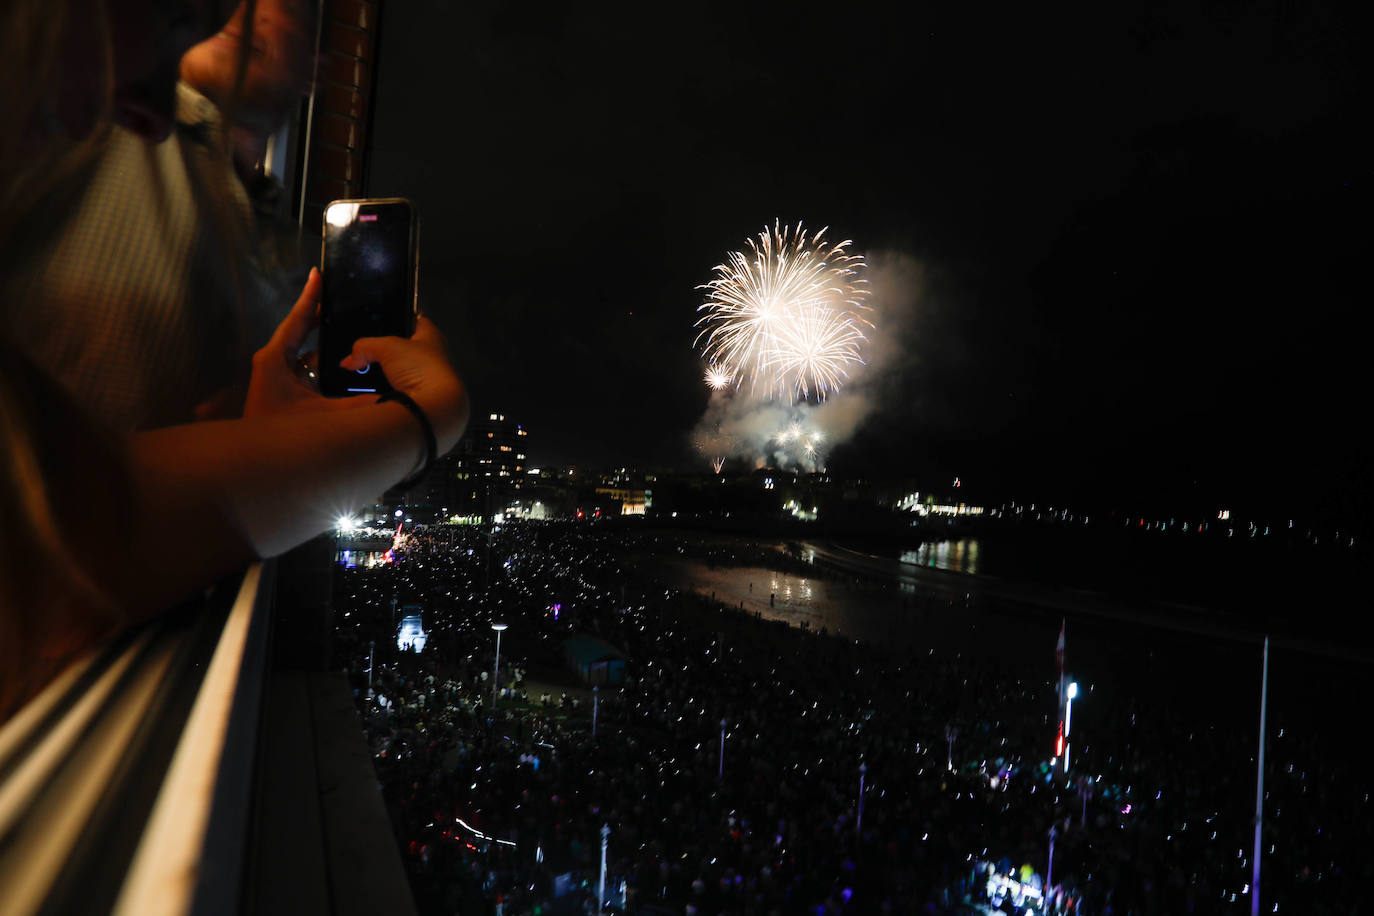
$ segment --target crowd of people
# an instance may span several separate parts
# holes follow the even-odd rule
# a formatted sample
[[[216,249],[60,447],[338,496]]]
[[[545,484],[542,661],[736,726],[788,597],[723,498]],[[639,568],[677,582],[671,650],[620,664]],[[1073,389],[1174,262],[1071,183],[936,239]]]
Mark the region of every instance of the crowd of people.
[[[1040,881],[1047,912],[1112,913],[1240,912],[1248,908],[1255,770],[1234,766],[1236,745],[1254,743],[1251,716],[1220,720],[1165,703],[1148,683],[1122,687],[1068,774],[1048,757],[1055,701],[1049,650],[1019,668],[1002,658],[903,651],[787,627],[661,584],[650,564],[622,560],[676,547],[673,538],[579,526],[525,523],[490,531],[451,528],[408,536],[395,564],[339,571],[340,659],[353,677],[374,749],[377,771],[423,912],[571,913],[590,906],[599,879],[601,831],[607,826],[607,899],[631,913],[876,913],[977,912],[1018,899],[995,889],[986,871]],[[1366,778],[1333,750],[1334,736],[1278,705],[1272,712],[1263,880],[1265,912],[1347,913],[1368,868],[1348,855],[1370,843]],[[588,689],[511,680],[512,665],[537,673],[558,666],[558,646],[573,633],[595,634],[628,655],[625,683]],[[421,607],[428,641],[420,653],[396,648],[393,602]],[[496,685],[492,621],[507,623]]]

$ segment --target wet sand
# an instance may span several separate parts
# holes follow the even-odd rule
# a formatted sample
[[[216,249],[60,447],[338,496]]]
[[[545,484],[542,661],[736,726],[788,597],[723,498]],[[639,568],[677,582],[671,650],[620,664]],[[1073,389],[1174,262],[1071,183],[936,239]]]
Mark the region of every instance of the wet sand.
[[[935,570],[822,544],[803,544],[816,563],[818,575],[808,576],[756,566],[729,566],[678,555],[645,557],[641,569],[657,568],[666,582],[716,600],[722,606],[808,631],[862,640],[874,650],[911,657],[966,654],[994,660],[1015,676],[1051,683],[1055,676],[1054,649],[1062,620],[1067,622],[1067,669],[1081,684],[1083,727],[1122,699],[1168,703],[1208,721],[1230,716],[1258,717],[1262,636],[1244,625],[1192,607],[1133,601],[1126,597]],[[1285,637],[1270,642],[1270,701],[1276,712],[1335,719],[1340,697],[1360,691],[1371,669],[1368,647],[1327,645]]]

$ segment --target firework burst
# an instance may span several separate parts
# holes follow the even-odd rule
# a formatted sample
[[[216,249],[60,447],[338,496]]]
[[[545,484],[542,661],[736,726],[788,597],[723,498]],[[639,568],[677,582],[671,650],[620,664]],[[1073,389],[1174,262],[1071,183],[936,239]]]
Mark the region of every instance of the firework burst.
[[[773,459],[782,467],[798,464],[808,471],[823,469],[825,456],[821,448],[827,439],[822,431],[806,424],[804,419],[794,419],[770,437],[770,451]]]
[[[771,398],[782,397],[820,400],[840,388],[852,367],[861,363],[860,346],[865,339],[862,326],[873,326],[862,314],[868,311],[866,282],[860,275],[865,266],[862,255],[848,253],[849,239],[833,245],[824,239],[826,228],[810,236],[800,223],[794,229],[778,223],[748,241],[748,251],[731,252],[724,263],[716,266],[714,279],[698,288],[706,290],[697,342],[709,364],[729,376],[730,381],[748,379],[752,391]]]
[[[704,379],[708,387],[714,390],[723,390],[731,386],[734,380],[733,374],[727,370],[714,364],[709,364],[705,372]]]

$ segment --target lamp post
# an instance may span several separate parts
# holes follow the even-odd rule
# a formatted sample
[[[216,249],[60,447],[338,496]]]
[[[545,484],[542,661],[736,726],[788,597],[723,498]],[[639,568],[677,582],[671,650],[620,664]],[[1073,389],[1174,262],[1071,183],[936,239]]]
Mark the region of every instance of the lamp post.
[[[727,720],[723,716],[720,722],[721,727],[720,738],[720,750],[718,764],[718,781],[723,781],[723,770],[725,747],[725,743]]]
[[[497,633],[496,644],[495,661],[493,675],[493,696],[492,709],[495,710],[499,693],[499,658],[501,634],[508,626],[504,623],[492,623],[491,628]]]
[[[1067,687],[1066,694],[1064,729],[1064,770],[1067,774],[1069,769],[1070,753],[1071,716],[1072,704],[1078,693],[1078,683],[1070,682]]]
[[[603,912],[608,838],[611,830],[607,824],[603,824],[601,831],[601,850],[600,869],[597,894],[597,912],[598,916]]]
[[[1267,701],[1267,682],[1269,647],[1269,637],[1266,635],[1263,646],[1262,679],[1257,767],[1257,783],[1254,825],[1253,871],[1252,880],[1251,910],[1252,916],[1258,916],[1260,904],[1260,893],[1262,842],[1262,816],[1263,812],[1265,749]]]
[[[1054,844],[1057,833],[1056,825],[1052,824],[1049,833],[1049,850],[1047,872],[1045,883],[1045,892],[1047,898],[1049,896],[1052,886]]]
[[[373,695],[373,671],[375,647],[375,640],[369,640],[369,655],[368,678],[368,700],[372,699]]]
[[[866,772],[867,769],[866,764],[861,762],[859,769],[860,777],[858,803],[856,822],[856,838],[861,838],[861,826],[863,813]]]
[[[593,695],[594,701],[592,723],[592,736],[595,740],[597,733],[597,724],[599,701],[599,686],[593,686]]]

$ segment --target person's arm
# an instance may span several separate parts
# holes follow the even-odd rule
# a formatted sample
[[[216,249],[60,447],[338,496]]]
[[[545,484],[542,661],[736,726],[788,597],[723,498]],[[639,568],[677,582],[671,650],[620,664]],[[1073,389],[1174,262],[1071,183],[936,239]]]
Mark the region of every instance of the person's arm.
[[[127,607],[153,609],[168,606],[200,587],[258,557],[274,556],[329,528],[339,516],[370,502],[413,470],[424,458],[423,440],[417,420],[403,406],[388,402],[343,410],[288,414],[186,425],[138,434],[129,443],[129,471],[134,517],[103,536],[119,542],[119,563],[103,563],[103,584]]]
[[[297,351],[315,322],[320,277],[313,272],[300,299],[271,340],[254,358],[254,371],[243,418],[190,424],[139,433],[128,439],[125,466],[131,495],[129,519],[113,519],[115,529],[77,542],[95,577],[121,605],[131,609],[154,610],[166,607],[255,558],[276,555],[329,528],[339,516],[369,502],[420,466],[426,454],[419,421],[404,406],[367,397],[328,399],[306,389],[294,374]],[[433,324],[421,317],[413,338],[360,339],[344,365],[380,364],[392,386],[409,394],[431,420],[440,455],[455,446],[468,420],[467,392],[446,359],[443,339]]]

